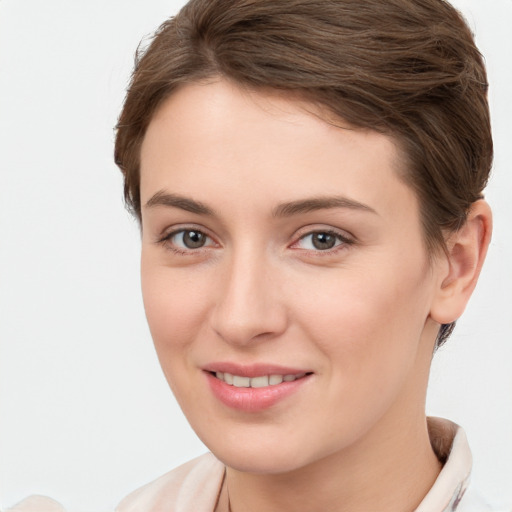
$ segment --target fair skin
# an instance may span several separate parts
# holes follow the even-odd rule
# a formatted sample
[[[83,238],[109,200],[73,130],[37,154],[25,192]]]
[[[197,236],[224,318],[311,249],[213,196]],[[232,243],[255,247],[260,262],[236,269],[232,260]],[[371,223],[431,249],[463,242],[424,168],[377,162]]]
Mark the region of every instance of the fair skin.
[[[319,111],[291,95],[243,90],[222,79],[182,87],[161,106],[150,123],[141,149],[142,285],[147,318],[164,373],[192,428],[228,469],[218,510],[227,510],[228,494],[232,512],[411,511],[422,501],[441,469],[429,443],[424,408],[429,369],[439,324],[453,321],[461,314],[475,284],[490,236],[490,213],[484,201],[476,203],[464,228],[448,240],[448,252],[429,261],[421,230],[418,201],[413,191],[399,177],[400,156],[392,138],[372,131],[337,127],[324,121]],[[239,392],[211,374],[228,363],[232,373],[277,373],[293,367],[301,378],[289,384],[292,391],[269,403],[264,391],[248,388]]]

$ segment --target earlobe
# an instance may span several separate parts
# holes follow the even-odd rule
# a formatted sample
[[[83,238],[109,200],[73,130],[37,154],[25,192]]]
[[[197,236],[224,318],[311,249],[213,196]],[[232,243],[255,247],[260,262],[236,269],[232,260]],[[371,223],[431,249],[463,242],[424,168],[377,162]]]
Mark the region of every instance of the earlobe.
[[[492,230],[492,214],[489,206],[485,200],[478,200],[472,205],[465,224],[456,232],[452,234],[447,242],[448,251],[444,257],[443,271],[439,272],[439,280],[431,310],[431,318],[441,324],[447,324],[456,321],[462,314],[476,285],[487,251],[490,242]]]

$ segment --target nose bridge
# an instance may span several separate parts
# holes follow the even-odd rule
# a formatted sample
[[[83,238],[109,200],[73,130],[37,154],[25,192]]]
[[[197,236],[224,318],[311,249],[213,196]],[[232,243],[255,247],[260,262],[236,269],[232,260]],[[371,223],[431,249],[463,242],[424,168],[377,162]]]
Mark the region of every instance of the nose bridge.
[[[214,309],[212,321],[214,330],[227,342],[242,345],[255,340],[276,336],[284,330],[286,323],[286,316],[284,308],[279,299],[279,289],[278,269],[269,261],[269,257],[265,250],[253,248],[250,243],[232,249],[229,255],[225,260],[220,278],[219,297]]]

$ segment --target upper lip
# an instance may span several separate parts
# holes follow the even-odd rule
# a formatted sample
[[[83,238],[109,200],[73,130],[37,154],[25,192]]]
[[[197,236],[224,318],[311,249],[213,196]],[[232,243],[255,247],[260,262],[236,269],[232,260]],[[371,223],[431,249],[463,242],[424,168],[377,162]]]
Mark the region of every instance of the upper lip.
[[[215,373],[220,372],[245,377],[255,377],[267,375],[295,375],[308,373],[312,373],[311,371],[303,368],[285,366],[281,365],[263,363],[241,364],[227,361],[225,362],[214,362],[203,366],[202,370]]]

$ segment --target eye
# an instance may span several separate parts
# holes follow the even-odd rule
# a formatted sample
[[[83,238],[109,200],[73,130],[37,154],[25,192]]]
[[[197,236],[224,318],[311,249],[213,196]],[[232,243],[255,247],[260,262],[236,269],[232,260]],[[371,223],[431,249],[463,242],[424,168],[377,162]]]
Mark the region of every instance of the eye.
[[[194,250],[214,245],[213,240],[207,235],[201,231],[196,229],[181,229],[181,230],[172,232],[161,241],[169,245],[173,248],[179,250]]]
[[[302,236],[297,243],[296,246],[301,249],[317,251],[327,251],[344,244],[351,244],[352,241],[339,233],[332,231],[315,231]]]

